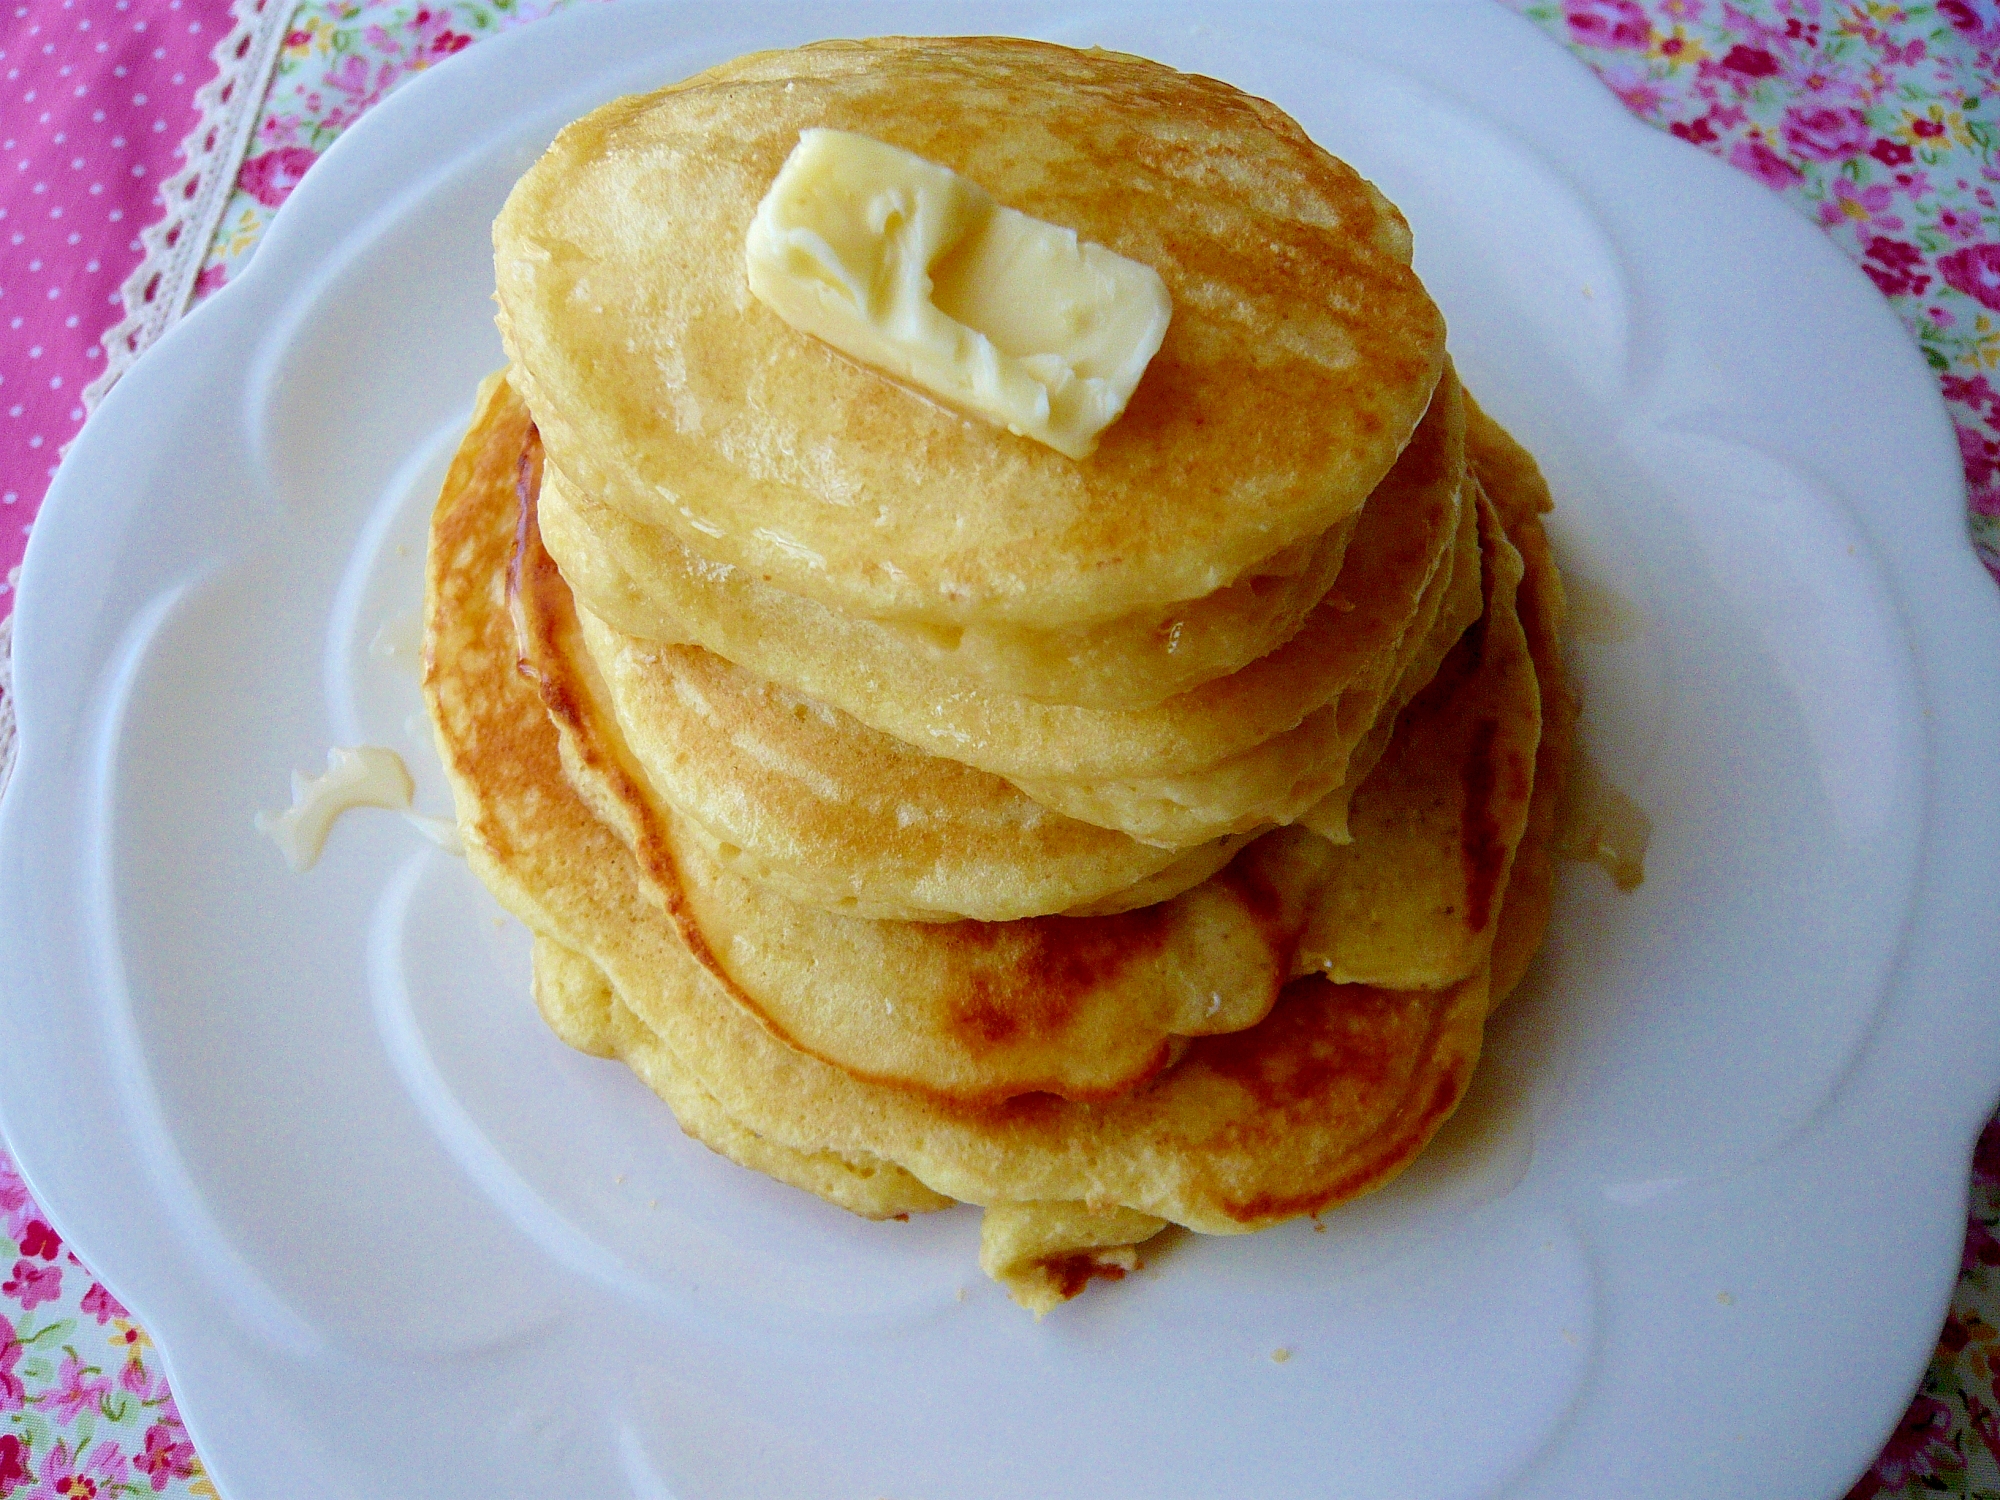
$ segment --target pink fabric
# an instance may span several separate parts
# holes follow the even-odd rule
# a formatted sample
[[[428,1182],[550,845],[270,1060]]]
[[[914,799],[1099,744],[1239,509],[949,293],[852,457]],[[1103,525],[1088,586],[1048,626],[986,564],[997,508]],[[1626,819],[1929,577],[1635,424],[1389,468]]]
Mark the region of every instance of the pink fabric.
[[[228,0],[0,0],[0,618],[12,611],[14,570],[60,453],[84,419],[80,394],[103,368],[102,335],[123,316],[119,289],[140,258],[139,232],[161,216],[156,187],[179,167],[180,144],[197,123],[192,96],[215,73],[209,54],[232,26]]]

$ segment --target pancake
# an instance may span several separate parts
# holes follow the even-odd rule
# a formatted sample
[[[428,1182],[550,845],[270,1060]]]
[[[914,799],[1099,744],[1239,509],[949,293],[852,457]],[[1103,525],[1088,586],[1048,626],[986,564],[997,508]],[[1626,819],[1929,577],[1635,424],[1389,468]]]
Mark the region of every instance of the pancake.
[[[581,641],[605,685],[606,698],[654,800],[679,810],[710,856],[749,880],[828,911],[873,919],[1006,921],[1080,909],[1107,913],[1165,899],[1220,870],[1243,840],[1225,838],[1185,851],[1165,849],[1050,812],[1001,778],[911,748],[829,707],[775,686],[700,649],[639,643],[584,614]]]
[[[791,596],[785,611],[733,614],[724,595],[696,632],[702,646],[785,688],[843,710],[861,722],[927,752],[1002,776],[1054,811],[1164,847],[1184,849],[1297,815],[1339,780],[1344,751],[1365,733],[1401,653],[1415,647],[1409,628],[1430,601],[1455,535],[1463,556],[1478,546],[1461,521],[1463,409],[1456,382],[1448,377],[1430,414],[1360,517],[1333,588],[1290,642],[1242,670],[1144,710],[1104,710],[1045,704],[978,688],[920,658],[900,656],[853,621]],[[566,578],[594,577],[607,591],[584,595],[591,612],[623,632],[644,636],[650,617],[643,580],[604,539],[631,531],[601,508],[579,499],[549,470],[539,511],[542,536]],[[1301,726],[1349,694],[1345,710]]]
[[[1554,508],[1548,487],[1533,457],[1468,397],[1468,457],[1525,563],[1517,608],[1536,671],[1543,732],[1536,750],[1535,787],[1521,841],[1514,859],[1492,951],[1492,983],[1494,1004],[1514,990],[1541,944],[1552,908],[1555,834],[1559,807],[1568,778],[1579,703],[1565,675],[1561,639],[1566,608],[1562,580],[1540,517]]]
[[[1520,981],[1549,921],[1553,819],[1576,713],[1561,663],[1562,588],[1540,520],[1549,499],[1535,462],[1461,392],[1395,208],[1262,100],[1134,58],[1000,39],[891,39],[754,55],[577,121],[520,181],[495,227],[499,320],[511,371],[488,382],[432,519],[423,683],[471,869],[534,933],[534,1002],[558,1037],[638,1072],[695,1138],[735,1161],[871,1218],[980,1205],[982,1269],[1039,1316],[1093,1280],[1124,1277],[1165,1226],[1237,1234],[1338,1205],[1400,1172],[1464,1096],[1491,1007]],[[803,128],[852,129],[957,172],[998,201],[1159,271],[1173,318],[1125,413],[1080,460],[946,408],[789,326],[747,288],[743,230]]]
[[[1527,822],[1542,726],[1536,670],[1515,605],[1524,565],[1491,504],[1481,502],[1481,525],[1486,537],[1485,606],[1481,619],[1449,652],[1437,674],[1400,714],[1383,758],[1354,795],[1348,822],[1353,841],[1333,849],[1299,954],[1299,962],[1337,981],[1439,989],[1487,966],[1513,858]]]
[[[1102,917],[1050,917],[1005,923],[914,923],[845,917],[787,899],[726,869],[687,835],[687,822],[651,795],[586,653],[558,579],[535,582],[532,552],[532,447],[509,469],[493,422],[476,420],[445,491],[453,512],[508,546],[506,599],[516,659],[559,733],[559,753],[568,782],[634,853],[647,888],[718,982],[776,1035],[810,1053],[874,1079],[958,1098],[1001,1099],[1036,1090],[1077,1098],[1104,1096],[1153,1074],[1173,1056],[1173,1038],[1250,1026],[1267,1012],[1286,976],[1314,883],[1318,849],[1270,845],[1223,878],[1144,910]]]
[[[790,1044],[860,1075],[961,1099],[1004,1099],[1036,1090],[1071,1098],[1106,1097],[1152,1074],[1171,1060],[1173,1038],[1243,1029],[1260,1021],[1293,968],[1300,931],[1324,924],[1320,893],[1330,858],[1375,879],[1395,879],[1371,847],[1341,856],[1313,835],[1265,839],[1237,859],[1226,874],[1170,901],[1117,917],[929,925],[856,919],[801,904],[723,867],[687,836],[687,821],[653,797],[579,636],[561,581],[533,549],[534,448],[495,380],[487,387],[445,502],[511,543],[508,597],[521,667],[536,681],[560,736],[566,775],[602,819],[624,836],[659,904],[679,922],[685,943],[742,1004]],[[511,473],[504,454],[523,439],[528,443]],[[1498,608],[1511,606],[1511,574]]]
[[[1423,414],[1444,362],[1444,323],[1411,269],[1408,225],[1383,197],[1270,105],[1215,82],[1118,54],[983,37],[834,43],[744,58],[654,94],[615,101],[568,127],[516,186],[494,227],[501,331],[554,465],[582,490],[640,523],[670,529],[689,550],[845,615],[953,626],[1006,624],[1044,630],[1116,620],[1206,597],[1353,515],[1387,472]],[[1003,203],[1156,269],[1173,298],[1172,325],[1124,414],[1082,462],[942,408],[794,330],[747,294],[743,235],[763,194],[806,126],[856,130],[962,173]]]
[[[425,686],[472,867],[483,881],[530,929],[602,970],[615,994],[740,1128],[791,1152],[893,1162],[934,1192],[966,1202],[1079,1202],[1123,1207],[1206,1231],[1236,1233],[1323,1208],[1378,1184],[1406,1163],[1458,1102],[1476,1060],[1485,1002],[1484,977],[1447,991],[1396,993],[1309,979],[1290,986],[1264,1023],[1232,1036],[1200,1038],[1151,1083],[1093,1103],[1031,1093],[1002,1104],[959,1102],[858,1078],[775,1037],[695,958],[621,839],[595,817],[566,779],[555,730],[532,683],[517,670],[503,577],[513,531],[485,513],[445,506],[436,517],[430,557]]]
[[[1365,774],[1373,758],[1355,759],[1357,751],[1384,746],[1399,702],[1416,689],[1478,615],[1481,604],[1477,507],[1470,487],[1457,507],[1456,540],[1440,562],[1396,644],[1350,680],[1344,690],[1293,728],[1238,756],[1188,775],[1136,778],[1087,784],[1017,777],[1015,784],[1037,800],[1071,818],[1124,829],[1134,837],[1175,848],[1265,825],[1303,820]]]
[[[1444,659],[1485,608],[1484,566],[1474,567],[1471,560],[1482,547],[1477,479],[1468,479],[1468,498],[1461,511],[1460,530],[1446,580],[1433,586],[1400,651],[1393,683],[1385,673],[1372,684],[1372,697],[1358,692],[1344,696],[1342,708],[1350,714],[1345,727],[1350,737],[1356,724],[1368,721],[1368,727],[1348,752],[1342,782],[1301,816],[1299,822],[1337,843],[1352,842],[1347,820],[1352,798],[1386,751],[1402,707],[1435,676]]]
[[[897,1164],[934,1192],[973,1203],[1047,1201],[1121,1206],[1204,1230],[1238,1231],[1317,1209],[1372,1186],[1406,1163],[1455,1104],[1475,1062],[1486,994],[1483,978],[1449,991],[1399,994],[1308,980],[1292,987],[1264,1023],[1232,1037],[1201,1037],[1150,1083],[1092,1103],[1032,1093],[1002,1103],[958,1101],[856,1077],[777,1038],[698,960],[627,847],[572,790],[552,723],[532,682],[518,671],[504,575],[514,544],[513,517],[494,511],[484,450],[461,451],[434,522],[429,568],[425,688],[474,871],[538,935],[589,962],[738,1128],[794,1153]]]
[[[564,1042],[591,1055],[622,1060],[668,1105],[684,1132],[727,1158],[867,1218],[884,1219],[948,1208],[954,1201],[928,1189],[901,1168],[865,1154],[800,1151],[770,1141],[733,1119],[678,1059],[615,998],[603,972],[585,958],[540,935],[533,948],[533,997],[550,1028]]]
[[[586,607],[607,609],[636,638],[666,643],[703,643],[729,654],[729,640],[798,641],[798,616],[822,616],[877,671],[914,660],[939,677],[1038,702],[1116,709],[1146,708],[1246,665],[1292,638],[1337,577],[1355,524],[1353,516],[1265,561],[1253,574],[1198,600],[1094,625],[1042,630],[1018,625],[943,626],[839,616],[812,601],[788,595],[739,568],[708,561],[684,546],[668,528],[645,525],[586,498],[552,468],[544,496],[564,572]]]
[[[512,576],[525,657],[546,641],[539,670],[564,678],[583,673],[612,713],[636,768],[630,784],[661,813],[670,804],[710,861],[792,900],[871,919],[1004,921],[1063,911],[1106,914],[1167,899],[1215,874],[1243,842],[1230,838],[1184,852],[1140,844],[1124,835],[1052,814],[1000,778],[913,749],[840,713],[761,680],[704,650],[635,641],[574,608],[568,587],[539,543],[537,441],[525,409],[497,377],[484,386],[465,443],[491,448],[492,504],[521,511]],[[510,471],[508,455],[525,456],[525,476]],[[555,689],[574,698],[587,689],[571,682]]]
[[[1008,1290],[1011,1298],[1040,1317],[1078,1293],[1091,1279],[1119,1280],[1139,1266],[1138,1246],[1168,1227],[1163,1220],[1125,1208],[1095,1209],[1084,1203],[993,1204],[981,1218],[980,1269]]]

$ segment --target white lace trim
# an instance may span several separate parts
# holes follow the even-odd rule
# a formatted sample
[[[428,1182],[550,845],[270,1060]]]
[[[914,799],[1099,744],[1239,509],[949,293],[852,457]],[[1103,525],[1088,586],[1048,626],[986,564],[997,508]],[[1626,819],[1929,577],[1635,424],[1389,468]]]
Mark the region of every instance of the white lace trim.
[[[142,233],[143,258],[122,286],[123,317],[101,340],[106,366],[82,395],[86,413],[91,412],[138,356],[185,312],[222,215],[228,203],[297,0],[233,0],[234,28],[211,53],[218,72],[194,97],[200,121],[182,145],[183,167],[161,185],[162,217]]]
[[[161,185],[162,217],[142,233],[143,259],[122,286],[123,318],[101,338],[106,366],[83,393],[82,404],[88,414],[145,349],[184,314],[223,213],[229,202],[297,0],[233,0],[233,29],[211,53],[218,73],[194,95],[200,121],[182,145],[183,167]],[[10,780],[18,748],[12,670],[13,616],[0,619],[0,795]]]

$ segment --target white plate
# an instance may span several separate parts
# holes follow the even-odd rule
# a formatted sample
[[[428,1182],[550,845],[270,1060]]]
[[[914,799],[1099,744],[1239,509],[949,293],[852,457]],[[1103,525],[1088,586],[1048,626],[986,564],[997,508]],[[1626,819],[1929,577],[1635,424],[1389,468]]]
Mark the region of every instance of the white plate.
[[[391,744],[418,766],[420,807],[446,808],[410,672],[369,647],[417,607],[426,506],[477,378],[497,363],[486,223],[557,126],[595,103],[759,46],[924,27],[934,10],[749,5],[588,8],[479,47],[394,96],[341,141],[281,214],[247,276],[175,331],[113,394],[65,463],[33,540],[17,623],[22,757],[0,831],[0,1079],[10,1144],[61,1230],[157,1335],[196,1441],[226,1493],[730,1496],[1834,1496],[1873,1454],[1919,1374],[1956,1270],[1969,1140],[1996,1093],[2000,606],[1967,549],[1953,443],[1929,376],[1885,305],[1819,233],[1752,182],[1627,118],[1610,95],[1535,29],[1486,4],[1298,11],[1267,32],[1197,24],[1192,5],[953,9],[948,25],[1118,46],[1225,78],[1279,102],[1404,206],[1468,383],[1546,464],[1566,564],[1637,604],[1642,635],[1576,650],[1594,753],[1658,822],[1646,887],[1621,897],[1593,869],[1567,869],[1549,948],[1530,987],[1500,1016],[1470,1103],[1440,1148],[1385,1194],[1327,1218],[1240,1241],[1185,1241],[1134,1282],[1094,1292],[1037,1326],[976,1273],[973,1214],[871,1226],[711,1157],[622,1069],[566,1052],[528,1002],[525,941],[464,870],[386,814],[347,818],[317,870],[293,877],[250,825],[329,744]]]

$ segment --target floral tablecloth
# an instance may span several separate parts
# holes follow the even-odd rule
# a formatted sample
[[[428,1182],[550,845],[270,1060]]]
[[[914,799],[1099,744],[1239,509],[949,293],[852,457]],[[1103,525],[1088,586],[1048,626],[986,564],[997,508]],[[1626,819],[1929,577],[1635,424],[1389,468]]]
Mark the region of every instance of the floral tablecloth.
[[[59,454],[100,392],[185,308],[228,282],[249,259],[273,213],[339,133],[406,78],[553,6],[538,0],[216,0],[0,0],[0,525],[0,777],[13,742],[5,670],[11,597],[23,545]],[[1896,308],[1934,370],[1954,421],[1968,481],[1968,543],[2000,580],[2000,267],[2000,0],[1744,0],[1509,0],[1513,7],[1587,61],[1635,114],[1756,177],[1833,235]],[[72,1254],[0,1152],[0,1500],[79,1500],[110,1495],[213,1495],[146,1335]],[[1978,1145],[1961,1283],[1928,1374],[1884,1451],[1853,1496],[2000,1495],[2000,1119]]]

